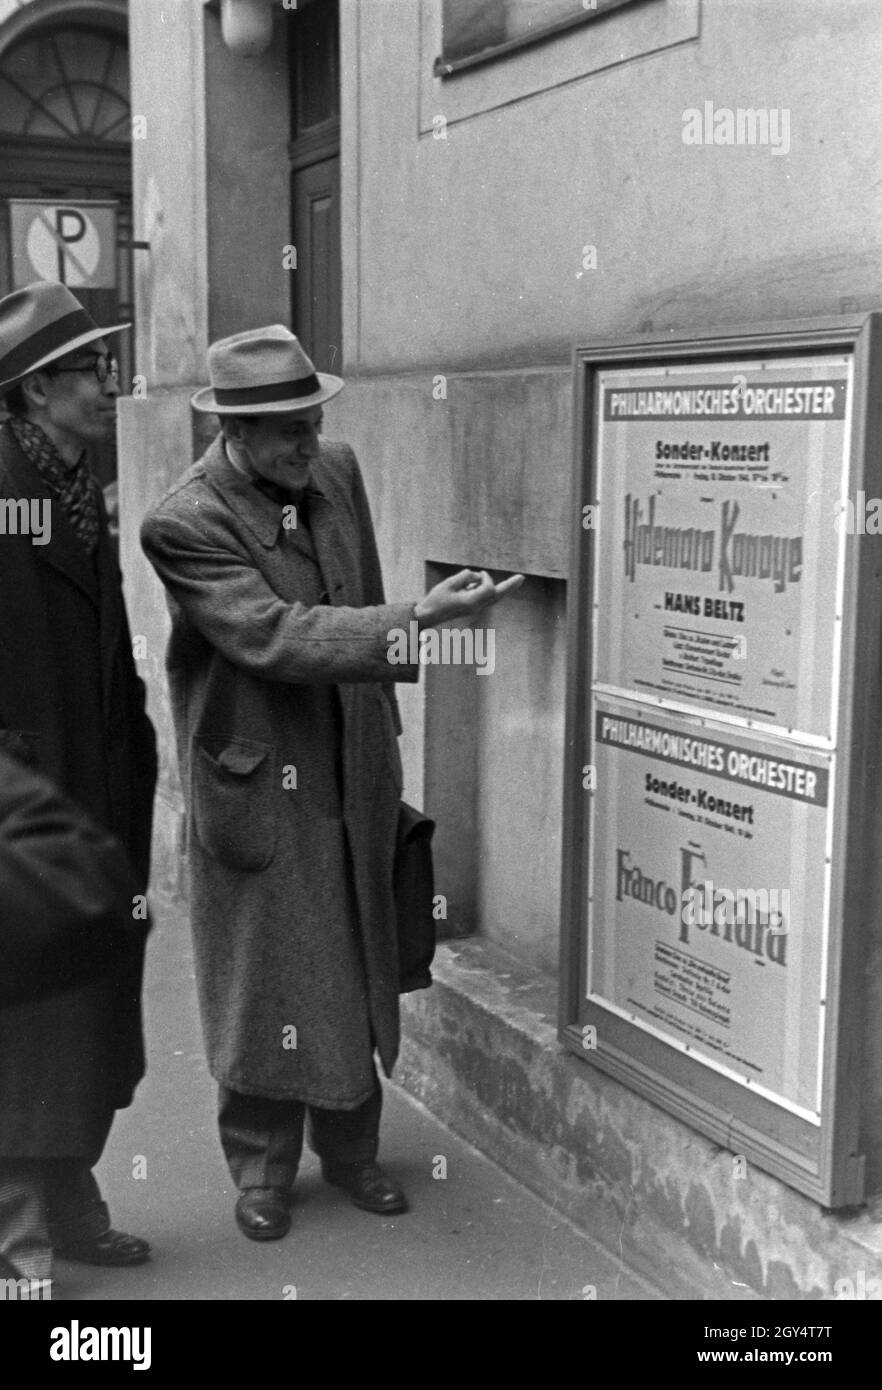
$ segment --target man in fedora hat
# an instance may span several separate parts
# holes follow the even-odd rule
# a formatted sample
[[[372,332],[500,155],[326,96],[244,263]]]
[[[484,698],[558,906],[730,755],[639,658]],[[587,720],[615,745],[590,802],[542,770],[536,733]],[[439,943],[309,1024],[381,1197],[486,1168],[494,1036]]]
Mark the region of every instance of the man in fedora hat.
[[[154,732],[144,710],[144,687],[136,675],[118,568],[108,536],[100,488],[85,464],[85,449],[114,432],[118,388],[107,339],[129,325],[97,326],[66,286],[37,282],[0,300],[0,396],[11,415],[0,431],[0,497],[4,502],[0,555],[0,748],[43,773],[100,827],[116,836],[137,890],[131,911],[144,917],[156,759]],[[74,978],[58,995],[4,1011],[0,1019],[0,1251],[28,1278],[49,1278],[53,1253],[97,1264],[136,1264],[149,1257],[146,1241],[114,1231],[91,1170],[102,1153],[115,1110],[129,1104],[144,1065],[140,1002],[144,931],[122,932],[108,971],[99,978]],[[30,524],[36,514],[42,522],[38,535]]]
[[[278,1238],[290,1228],[289,1199],[301,1154],[305,1114],[324,1177],[366,1210],[386,1215],[406,1210],[405,1193],[376,1163],[381,1102],[374,1051],[389,1075],[399,1049],[398,970],[392,871],[402,778],[397,739],[401,729],[393,682],[418,679],[418,667],[389,662],[390,632],[476,613],[521,581],[519,576],[495,587],[488,575],[466,570],[432,589],[419,603],[386,604],[371,518],[359,467],[350,447],[321,440],[322,406],[344,387],[340,378],[317,372],[293,333],[278,324],[224,338],[209,349],[210,386],[192,398],[195,409],[219,415],[222,433],[144,520],[142,545],[168,592],[172,628],[167,659],[189,823],[191,906],[198,991],[210,1068],[218,1084],[221,1145],[239,1191],[235,1216],[244,1235],[257,1240]]]

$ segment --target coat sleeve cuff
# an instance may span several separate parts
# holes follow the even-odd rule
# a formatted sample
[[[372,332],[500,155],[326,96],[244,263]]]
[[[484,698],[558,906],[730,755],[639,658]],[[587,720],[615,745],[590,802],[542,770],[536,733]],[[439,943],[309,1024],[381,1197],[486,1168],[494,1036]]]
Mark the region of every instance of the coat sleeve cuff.
[[[420,672],[419,655],[419,625],[414,615],[416,603],[385,605],[390,617],[389,625],[386,632],[387,654],[393,681],[414,683],[418,681]]]

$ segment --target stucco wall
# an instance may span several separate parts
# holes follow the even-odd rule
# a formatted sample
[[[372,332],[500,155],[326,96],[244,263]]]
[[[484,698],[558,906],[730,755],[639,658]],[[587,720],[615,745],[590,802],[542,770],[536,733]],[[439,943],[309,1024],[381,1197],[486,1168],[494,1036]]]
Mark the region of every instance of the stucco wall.
[[[803,315],[878,306],[881,192],[877,174],[882,123],[882,26],[872,0],[702,0],[697,38],[448,124],[445,141],[419,130],[425,106],[451,118],[464,90],[483,81],[484,68],[438,83],[424,96],[432,47],[421,41],[421,7],[412,0],[342,1],[345,71],[359,78],[344,107],[344,224],[347,277],[344,334],[351,365],[363,371],[431,370],[566,360],[573,340],[612,333]],[[782,156],[760,147],[684,146],[683,111],[707,101],[718,107],[788,109],[791,151]],[[651,44],[662,12],[682,9],[681,0],[647,0],[542,47],[550,82],[571,69],[573,51],[590,67],[599,29],[630,36],[636,26]],[[582,247],[597,247],[597,269],[582,271]],[[534,61],[528,52],[505,61],[514,68]]]
[[[426,667],[418,687],[401,687],[406,794],[438,819],[435,847],[437,890],[448,898],[448,929],[454,936],[479,930],[516,951],[539,970],[555,971],[558,951],[565,658],[565,576],[568,563],[571,407],[569,371],[491,373],[447,379],[447,400],[436,400],[431,376],[352,379],[326,412],[326,435],[348,439],[360,459],[372,505],[389,597],[414,600],[444,574],[463,565],[531,576],[517,596],[476,619],[475,628],[493,631],[495,669],[481,677],[474,666]]]

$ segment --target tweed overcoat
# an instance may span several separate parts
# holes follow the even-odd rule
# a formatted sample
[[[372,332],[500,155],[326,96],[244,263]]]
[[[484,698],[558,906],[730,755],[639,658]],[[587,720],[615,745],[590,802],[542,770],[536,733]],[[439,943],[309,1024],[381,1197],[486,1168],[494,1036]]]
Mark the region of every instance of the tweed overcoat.
[[[398,1050],[398,966],[391,873],[402,777],[397,738],[400,728],[393,681],[418,679],[418,667],[390,665],[388,633],[412,621],[413,604],[386,604],[369,508],[357,462],[349,446],[322,441],[308,496],[308,527],[267,497],[230,463],[220,436],[144,520],[141,537],[145,551],[167,589],[172,625],[167,662],[188,820],[192,925],[200,1006],[210,1070],[218,1082],[243,1093],[347,1110],[372,1095],[374,1046],[388,1074]]]
[[[126,846],[140,894],[146,890],[156,768],[155,735],[144,708],[144,688],[135,670],[118,566],[109,540],[100,489],[93,484],[102,517],[94,563],[71,531],[58,500],[20,449],[8,424],[0,430],[0,499],[50,502],[51,534],[47,545],[34,544],[30,534],[12,534],[6,508],[0,546],[0,747],[41,772]],[[96,1126],[113,1110],[128,1105],[144,1067],[140,996],[143,959],[143,934],[120,931],[117,961],[105,977],[87,980],[48,999],[5,1009],[0,1016],[0,1156],[73,1156],[89,1151]]]

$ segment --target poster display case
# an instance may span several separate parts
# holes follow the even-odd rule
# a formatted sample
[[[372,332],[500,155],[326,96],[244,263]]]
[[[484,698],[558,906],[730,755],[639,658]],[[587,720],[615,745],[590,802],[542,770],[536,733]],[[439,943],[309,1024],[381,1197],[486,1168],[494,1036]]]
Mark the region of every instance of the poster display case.
[[[879,745],[882,504],[874,527],[871,499],[882,497],[879,460],[869,441],[880,438],[880,315],[653,339],[629,339],[575,350],[576,409],[565,786],[561,1039],[583,1058],[829,1208],[857,1204],[864,1190],[858,1123],[862,964],[879,829],[874,750]]]

